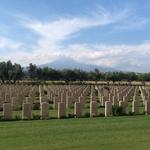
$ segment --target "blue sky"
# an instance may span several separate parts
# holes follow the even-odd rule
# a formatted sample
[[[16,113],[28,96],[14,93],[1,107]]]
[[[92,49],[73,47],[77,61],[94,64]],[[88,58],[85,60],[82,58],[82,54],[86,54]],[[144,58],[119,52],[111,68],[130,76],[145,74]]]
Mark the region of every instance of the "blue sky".
[[[12,60],[14,62],[20,63],[24,66],[28,65],[31,62],[37,64],[44,64],[55,60],[64,57],[64,58],[68,57],[80,62],[87,64],[94,64],[102,66],[111,67],[123,70],[142,72],[150,72],[150,27],[150,0],[125,0],[127,1],[119,0],[0,0],[0,61]]]

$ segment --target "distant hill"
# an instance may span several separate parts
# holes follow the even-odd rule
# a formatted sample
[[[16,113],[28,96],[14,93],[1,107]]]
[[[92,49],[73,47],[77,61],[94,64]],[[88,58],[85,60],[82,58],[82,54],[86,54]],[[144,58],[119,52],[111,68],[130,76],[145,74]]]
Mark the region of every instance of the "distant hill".
[[[55,69],[78,69],[86,71],[93,71],[95,68],[101,70],[99,71],[105,72],[112,71],[110,72],[117,71],[119,70],[113,68],[100,66],[96,65],[88,64],[81,63],[74,60],[75,59],[67,58],[60,58],[50,63],[45,64],[38,66],[41,67],[47,67]]]

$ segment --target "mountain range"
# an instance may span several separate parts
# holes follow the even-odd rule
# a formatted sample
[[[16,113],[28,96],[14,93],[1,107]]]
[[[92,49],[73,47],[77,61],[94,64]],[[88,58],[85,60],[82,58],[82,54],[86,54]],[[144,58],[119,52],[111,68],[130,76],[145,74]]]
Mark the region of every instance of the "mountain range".
[[[64,57],[66,58],[60,58],[52,62],[40,65],[38,66],[42,68],[45,67],[47,67],[55,69],[60,69],[58,70],[65,69],[78,69],[86,71],[92,71],[96,69],[97,69],[103,72],[109,72],[107,71],[114,72],[112,71],[117,71],[119,70],[110,67],[98,66],[100,65],[86,64],[82,63],[70,58]]]

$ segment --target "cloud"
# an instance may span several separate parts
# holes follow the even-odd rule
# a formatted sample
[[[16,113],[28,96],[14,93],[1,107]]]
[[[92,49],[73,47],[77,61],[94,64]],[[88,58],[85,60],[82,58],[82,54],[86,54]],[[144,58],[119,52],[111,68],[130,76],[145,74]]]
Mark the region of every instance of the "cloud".
[[[67,48],[71,50],[70,51],[68,54],[68,56],[70,56],[79,61],[82,61],[86,63],[93,63],[98,65],[102,65],[111,67],[115,67],[120,66],[122,62],[128,62],[128,64],[132,64],[132,66],[134,61],[135,68],[137,64],[137,66],[138,66],[144,62],[144,59],[145,57],[150,55],[150,43],[142,43],[144,44],[134,45],[113,45],[97,44],[93,45],[89,44],[85,44],[71,45],[71,46]],[[138,58],[140,58],[143,57],[143,62],[139,62]],[[81,53],[80,54],[80,55],[77,54]],[[122,68],[124,67],[123,65]]]
[[[60,57],[70,57],[78,61],[85,63],[93,64],[110,67],[118,68],[124,70],[139,71],[140,67],[145,66],[148,61],[148,57],[150,53],[150,42],[134,45],[117,45],[99,43],[95,44],[91,43],[78,44],[80,43],[72,44],[70,43],[64,46],[64,41],[73,38],[80,36],[80,31],[91,29],[89,28],[101,27],[114,24],[123,28],[127,25],[131,27],[141,26],[147,23],[148,21],[141,18],[141,21],[137,16],[132,20],[130,15],[130,10],[126,8],[121,10],[113,11],[109,11],[99,6],[95,12],[90,14],[87,16],[81,16],[59,17],[54,20],[46,21],[42,21],[34,19],[22,17],[18,19],[20,19],[21,26],[28,30],[26,32],[31,32],[35,34],[37,42],[31,45],[30,44],[31,50],[26,52],[27,46],[21,42],[20,42],[4,37],[0,37],[0,49],[11,49],[9,55],[3,54],[1,57],[2,60],[8,60],[10,59],[16,62],[20,63],[25,66],[31,62],[38,65],[47,63],[59,58]],[[148,70],[148,66],[143,69]]]
[[[22,43],[20,42],[15,41],[9,38],[0,36],[0,49],[13,49],[11,50],[16,49],[17,49],[21,47],[22,45]]]
[[[53,61],[56,59],[64,57],[69,57],[77,61],[87,64],[93,64],[97,65],[102,66],[117,68],[123,70],[136,71],[138,72],[143,71],[149,71],[149,66],[146,64],[149,64],[150,48],[150,43],[142,43],[144,44],[132,45],[118,45],[98,44],[80,44],[68,45],[67,47],[58,49],[53,49],[53,53],[44,53],[40,52],[32,53],[23,52],[11,53],[10,54],[5,56],[5,60],[10,59],[28,66],[29,61],[37,64],[43,64],[48,62]],[[17,59],[16,57],[17,54]]]
[[[49,43],[53,43],[60,42],[64,40],[69,39],[73,37],[81,30],[85,30],[90,28],[99,27],[119,22],[124,19],[125,19],[128,13],[127,9],[125,9],[120,12],[113,12],[107,11],[103,8],[101,7],[97,7],[100,9],[97,9],[93,14],[92,12],[89,16],[85,16],[73,17],[75,16],[69,17],[62,17],[58,18],[55,20],[42,22],[38,20],[27,19],[22,17],[22,24],[31,31],[40,36],[41,37],[40,40],[41,40],[39,43],[44,40],[47,41],[48,39]]]
[[[51,56],[53,56],[56,60],[56,56],[59,57],[63,55],[70,55],[68,54],[74,50],[70,49],[71,45],[64,46],[63,43],[66,40],[68,40],[72,38],[76,38],[77,35],[79,35],[81,30],[85,30],[96,27],[101,27],[107,25],[113,24],[119,22],[128,16],[128,10],[126,9],[121,10],[121,12],[115,11],[109,11],[105,9],[102,7],[98,6],[98,8],[95,12],[85,16],[80,16],[60,17],[54,20],[50,21],[42,21],[29,18],[25,17],[19,17],[21,21],[21,24],[31,32],[33,32],[36,36],[37,34],[37,43],[36,45],[32,45],[32,59],[29,56],[29,60],[34,60],[37,58],[34,59],[33,56],[37,57],[40,56],[40,60],[39,58],[38,63],[45,63],[50,61],[50,60],[54,60]],[[49,59],[48,58],[49,55]]]

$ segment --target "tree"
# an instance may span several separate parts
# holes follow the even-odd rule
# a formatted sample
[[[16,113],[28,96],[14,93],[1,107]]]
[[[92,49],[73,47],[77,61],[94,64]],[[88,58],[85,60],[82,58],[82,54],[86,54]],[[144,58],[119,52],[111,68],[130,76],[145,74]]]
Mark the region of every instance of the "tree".
[[[21,79],[23,76],[23,69],[20,64],[16,64],[16,62],[13,66],[13,70],[12,77],[13,83],[16,83],[16,81]]]
[[[5,77],[6,67],[6,63],[5,62],[1,62],[0,65],[0,78],[3,84],[5,82],[5,78],[7,77]]]
[[[37,66],[32,64],[31,62],[29,65],[30,66],[26,68],[28,68],[28,72],[30,79],[35,80],[33,79],[37,79],[38,75],[37,74]]]
[[[22,78],[23,74],[22,68],[20,64],[12,64],[12,62],[10,61],[6,61],[8,62],[1,62],[0,65],[0,78],[3,84],[4,82],[12,84],[10,83],[16,83],[16,81]]]

